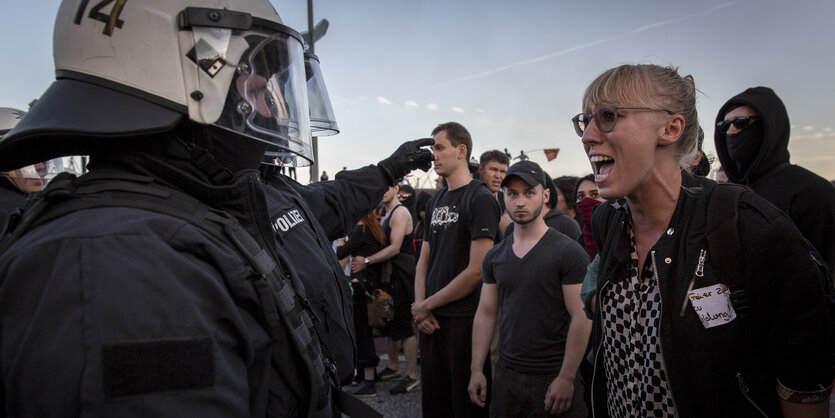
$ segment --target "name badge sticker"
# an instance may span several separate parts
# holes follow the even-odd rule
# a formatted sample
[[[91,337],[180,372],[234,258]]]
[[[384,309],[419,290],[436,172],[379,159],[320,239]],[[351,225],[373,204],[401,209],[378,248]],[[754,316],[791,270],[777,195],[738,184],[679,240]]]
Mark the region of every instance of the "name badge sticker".
[[[687,294],[692,306],[705,328],[711,328],[729,323],[736,318],[736,314],[731,303],[730,296],[730,289],[725,285],[717,282],[717,284],[697,289],[693,289]]]

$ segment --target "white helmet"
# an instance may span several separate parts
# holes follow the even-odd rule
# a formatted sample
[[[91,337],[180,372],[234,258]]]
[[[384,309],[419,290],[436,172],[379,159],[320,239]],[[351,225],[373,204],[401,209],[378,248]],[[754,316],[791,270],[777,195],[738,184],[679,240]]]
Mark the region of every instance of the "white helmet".
[[[0,142],[0,169],[45,160],[56,156],[88,154],[103,142],[170,131],[185,118],[199,124],[218,126],[234,134],[265,142],[308,159],[312,157],[302,38],[297,32],[281,24],[280,18],[268,0],[166,0],[116,1],[63,0],[57,14],[53,43],[57,79],[31,109],[27,118]]]
[[[17,125],[26,113],[26,112],[14,108],[0,107],[0,139],[4,136],[13,128]]]

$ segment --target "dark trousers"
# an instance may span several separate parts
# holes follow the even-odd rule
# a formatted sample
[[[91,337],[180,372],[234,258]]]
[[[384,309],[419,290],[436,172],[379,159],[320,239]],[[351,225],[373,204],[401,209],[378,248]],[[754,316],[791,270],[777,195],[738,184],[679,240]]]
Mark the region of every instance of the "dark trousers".
[[[362,377],[363,369],[369,367],[376,367],[379,361],[376,351],[373,338],[372,331],[368,323],[367,306],[367,302],[363,288],[358,282],[352,282],[353,296],[353,301],[354,325],[357,341],[357,361],[358,375]]]
[[[473,316],[464,317],[437,317],[440,328],[430,335],[420,333],[419,344],[421,358],[422,404],[423,417],[429,418],[470,417],[488,417],[488,408],[481,408],[471,402],[468,393],[470,374]],[[487,379],[487,393],[490,393],[491,382],[490,363],[485,361],[484,374]]]
[[[556,369],[544,374],[540,369],[535,372],[515,370],[509,367],[501,359],[497,363],[491,401],[489,405],[490,417],[527,417],[531,418],[560,417],[584,418],[588,416],[588,411],[582,397],[584,391],[582,379],[578,374],[575,383],[571,409],[563,414],[552,415],[544,410],[544,403],[546,394],[549,387],[558,374]]]

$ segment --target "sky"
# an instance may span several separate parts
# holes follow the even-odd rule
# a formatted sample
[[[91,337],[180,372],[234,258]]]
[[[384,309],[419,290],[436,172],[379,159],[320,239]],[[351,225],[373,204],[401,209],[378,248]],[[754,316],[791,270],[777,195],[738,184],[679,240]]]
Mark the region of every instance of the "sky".
[[[831,21],[835,13],[835,2],[815,0],[784,1],[724,0],[689,1],[651,0],[570,2],[562,0],[353,0],[314,0],[314,22],[327,18],[330,24],[326,35],[315,44],[341,133],[335,136],[319,138],[320,169],[332,175],[343,168],[357,168],[384,159],[404,141],[428,136],[438,123],[460,121],[472,134],[474,157],[490,149],[508,149],[515,157],[522,149],[553,176],[586,174],[592,172],[570,120],[578,112],[585,87],[604,70],[626,63],[650,63],[675,66],[696,79],[698,116],[706,134],[705,151],[712,153],[713,124],[717,111],[728,99],[747,88],[760,85],[773,88],[787,106],[791,123],[790,151],[794,162],[830,180],[835,179],[835,83],[832,78],[835,59]],[[30,0],[3,4],[0,27],[5,55],[0,71],[0,106],[24,108],[54,81],[51,35],[59,0]],[[285,24],[299,31],[307,30],[307,0],[272,0]],[[547,163],[542,148],[560,148],[558,159]],[[309,169],[299,168],[299,181],[307,182]],[[427,175],[416,176],[426,185]]]

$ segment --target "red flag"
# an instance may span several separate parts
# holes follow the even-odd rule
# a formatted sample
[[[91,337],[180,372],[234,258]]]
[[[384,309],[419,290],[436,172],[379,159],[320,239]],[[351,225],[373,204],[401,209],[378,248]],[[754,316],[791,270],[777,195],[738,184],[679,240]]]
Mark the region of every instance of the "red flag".
[[[557,158],[557,156],[560,150],[559,148],[555,148],[553,149],[545,149],[543,150],[548,161],[549,162]]]

